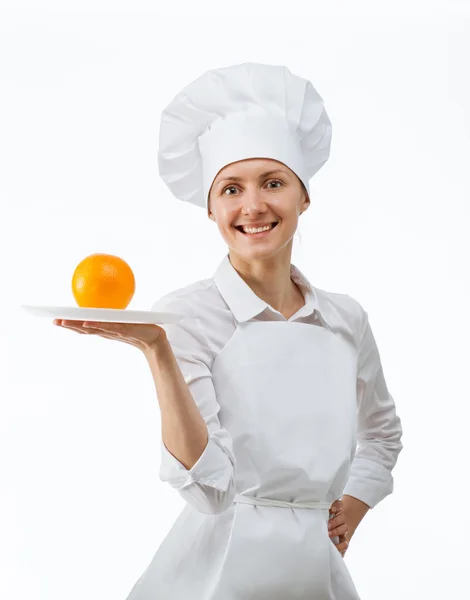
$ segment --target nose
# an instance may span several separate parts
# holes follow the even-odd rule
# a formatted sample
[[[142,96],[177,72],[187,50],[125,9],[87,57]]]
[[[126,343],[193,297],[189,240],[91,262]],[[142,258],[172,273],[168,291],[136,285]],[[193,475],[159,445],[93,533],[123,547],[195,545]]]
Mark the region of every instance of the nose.
[[[261,212],[265,212],[266,208],[266,204],[261,193],[253,192],[246,195],[243,205],[243,214],[256,214]]]

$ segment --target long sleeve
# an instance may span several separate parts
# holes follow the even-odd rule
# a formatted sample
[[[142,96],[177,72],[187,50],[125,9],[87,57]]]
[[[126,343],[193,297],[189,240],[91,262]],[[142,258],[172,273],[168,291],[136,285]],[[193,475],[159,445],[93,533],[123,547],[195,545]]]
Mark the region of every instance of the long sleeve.
[[[393,491],[394,484],[392,472],[403,446],[401,442],[402,433],[401,420],[397,415],[394,400],[388,390],[383,371],[379,351],[369,321],[367,313],[360,305],[362,317],[357,376],[357,436],[358,446],[351,467],[350,474],[343,493],[357,498],[372,508]]]
[[[201,456],[191,469],[187,470],[181,462],[169,452],[161,439],[161,460],[159,476],[161,481],[169,483],[187,503],[193,506],[200,512],[208,514],[221,513],[231,505],[236,492],[234,475],[235,463],[232,439],[228,431],[221,427],[218,417],[219,407],[212,379],[211,368],[213,357],[202,329],[188,302],[179,297],[169,295],[163,297],[152,306],[152,311],[176,312],[185,314],[185,318],[177,324],[165,324],[160,326],[165,330],[176,359],[195,402],[207,426],[208,432],[208,443]]]

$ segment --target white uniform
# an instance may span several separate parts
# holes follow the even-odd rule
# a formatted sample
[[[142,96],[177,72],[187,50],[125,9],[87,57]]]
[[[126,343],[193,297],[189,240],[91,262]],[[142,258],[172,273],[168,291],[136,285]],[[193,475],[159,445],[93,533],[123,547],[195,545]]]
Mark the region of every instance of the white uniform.
[[[132,590],[126,600],[355,600],[359,598],[345,563],[327,532],[330,505],[344,494],[353,495],[372,507],[393,491],[392,471],[401,448],[401,424],[385,382],[379,354],[364,308],[349,295],[315,289],[293,264],[290,277],[301,287],[307,303],[288,320],[257,296],[238,274],[226,255],[212,278],[200,281],[162,297],[152,309],[184,311],[189,317],[176,325],[164,325],[180,368],[209,430],[209,443],[198,461],[189,472],[162,444],[161,479],[171,484],[188,503]]]

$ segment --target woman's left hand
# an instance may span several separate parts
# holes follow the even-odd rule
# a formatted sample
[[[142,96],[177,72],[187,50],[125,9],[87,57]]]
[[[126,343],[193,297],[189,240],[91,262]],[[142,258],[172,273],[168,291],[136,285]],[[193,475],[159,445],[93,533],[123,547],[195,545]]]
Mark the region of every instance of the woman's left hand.
[[[329,534],[330,538],[335,536],[339,536],[339,540],[335,545],[343,558],[344,556],[349,544],[348,539],[348,526],[346,521],[346,517],[342,500],[336,500],[330,508],[330,515],[334,513],[334,517],[330,518],[328,526]]]

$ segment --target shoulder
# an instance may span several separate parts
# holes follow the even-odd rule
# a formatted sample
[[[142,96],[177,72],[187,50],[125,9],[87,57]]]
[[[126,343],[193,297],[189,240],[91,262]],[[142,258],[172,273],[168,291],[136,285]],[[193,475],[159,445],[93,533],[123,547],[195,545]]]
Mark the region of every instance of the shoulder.
[[[227,322],[233,322],[233,316],[227,304],[220,293],[213,277],[203,278],[171,291],[167,293],[154,302],[151,309],[153,311],[172,311],[180,313],[198,320],[201,326],[210,330],[219,325],[223,326]]]
[[[327,319],[334,329],[340,331],[354,343],[357,351],[360,349],[368,316],[362,305],[357,299],[346,293],[329,291],[316,287],[314,288],[320,308],[323,309]]]
[[[330,313],[333,318],[338,318],[346,320],[352,324],[360,327],[367,314],[360,302],[349,294],[345,293],[329,291],[316,287],[313,289],[317,295],[320,306]]]
[[[208,364],[213,360],[215,354],[214,339],[217,339],[218,331],[227,319],[221,309],[224,304],[212,278],[206,278],[191,283],[166,293],[152,304],[151,311],[158,312],[177,313],[184,316],[181,320],[173,324],[162,324],[163,327],[174,350],[182,355],[186,354],[200,357]]]
[[[196,281],[189,284],[166,293],[153,303],[151,311],[166,310],[171,310],[177,312],[181,312],[188,316],[196,316],[198,307],[202,306],[209,301],[214,294],[213,289],[213,278],[209,278]]]

